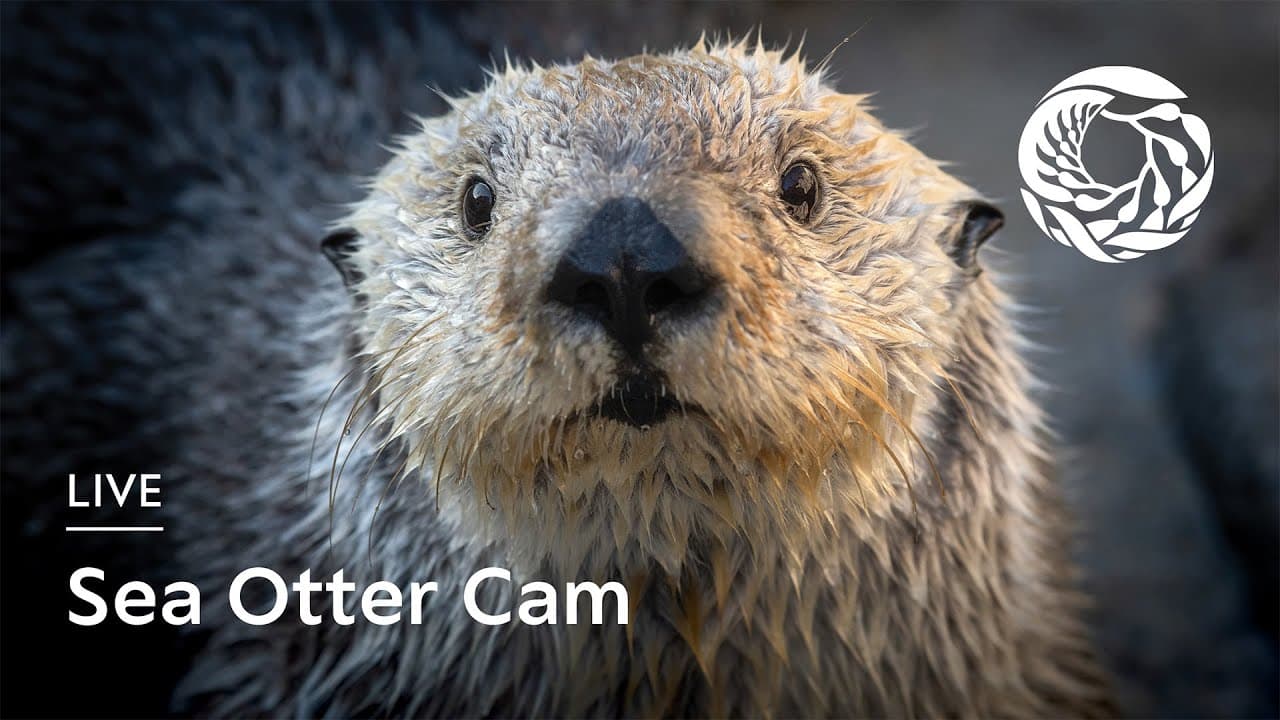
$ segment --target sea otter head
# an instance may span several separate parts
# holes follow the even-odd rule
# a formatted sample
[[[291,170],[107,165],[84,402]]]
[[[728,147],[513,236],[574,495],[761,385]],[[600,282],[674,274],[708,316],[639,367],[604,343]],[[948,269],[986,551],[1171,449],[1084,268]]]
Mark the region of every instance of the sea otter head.
[[[948,381],[946,368],[957,350],[956,317],[980,276],[974,252],[1000,223],[1000,214],[868,113],[862,97],[837,93],[797,57],[740,45],[699,47],[683,52],[497,72],[482,91],[452,100],[452,110],[405,138],[349,217],[335,249],[357,296],[359,357],[384,437],[406,447],[408,473],[426,478],[443,505],[492,518],[507,538],[518,528],[536,553],[631,556],[678,568],[688,543],[764,523],[792,533],[797,515],[838,504],[872,512],[926,464],[919,419]]]

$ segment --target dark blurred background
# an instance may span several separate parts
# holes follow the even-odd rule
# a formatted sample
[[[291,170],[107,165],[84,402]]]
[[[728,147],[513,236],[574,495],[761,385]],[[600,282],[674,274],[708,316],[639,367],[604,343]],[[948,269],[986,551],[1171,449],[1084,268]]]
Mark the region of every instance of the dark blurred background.
[[[144,150],[159,134],[193,134],[220,120],[186,99],[194,83],[240,83],[182,65],[226,61],[227,72],[256,71],[263,104],[260,132],[353,177],[372,172],[386,156],[380,145],[409,126],[408,113],[437,114],[443,108],[428,86],[452,92],[478,87],[494,59],[574,60],[586,53],[616,56],[689,44],[701,34],[761,32],[767,44],[799,43],[814,62],[857,31],[834,55],[831,74],[841,91],[872,92],[882,121],[911,131],[918,146],[1001,204],[1009,222],[985,257],[1009,276],[1026,331],[1039,346],[1032,358],[1061,448],[1059,469],[1081,527],[1078,553],[1096,602],[1092,621],[1127,716],[1272,718],[1278,714],[1277,641],[1280,496],[1280,189],[1280,5],[1272,3],[916,3],[822,3],[352,6],[80,5],[0,3],[2,163],[4,503],[2,583],[3,715],[150,714],[163,713],[167,686],[181,669],[182,646],[162,629],[69,631],[65,617],[66,569],[90,563],[150,563],[143,549],[101,550],[69,542],[54,523],[37,523],[42,504],[62,502],[67,464],[103,461],[82,452],[111,430],[92,418],[93,371],[41,395],[41,369],[23,353],[33,335],[60,335],[24,310],[38,288],[79,282],[74,270],[100,246],[181,215],[180,191],[192,171]],[[1193,230],[1177,245],[1121,266],[1100,265],[1040,235],[1021,204],[1016,156],[1017,138],[1036,101],[1060,80],[1087,67],[1115,64],[1151,69],[1180,87],[1212,133],[1217,162],[1213,188]],[[336,123],[344,134],[326,138],[328,113],[311,125],[295,104],[323,103],[326,93],[364,82],[380,97],[357,122]],[[1132,176],[1132,152],[1102,135],[1084,153],[1096,176]],[[309,222],[319,227],[358,192],[355,183],[329,191]],[[170,651],[131,654],[151,642]],[[66,691],[44,689],[54,678]]]

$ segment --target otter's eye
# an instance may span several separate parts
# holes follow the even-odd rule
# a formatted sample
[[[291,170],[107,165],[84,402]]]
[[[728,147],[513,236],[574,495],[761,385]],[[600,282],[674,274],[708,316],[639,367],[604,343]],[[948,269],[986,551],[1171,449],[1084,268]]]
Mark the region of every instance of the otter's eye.
[[[808,164],[797,163],[790,166],[782,176],[780,186],[780,197],[786,207],[787,212],[798,222],[807,224],[818,203],[818,182],[816,174]]]
[[[468,232],[477,237],[487,233],[492,223],[491,213],[495,202],[495,196],[493,190],[489,184],[482,180],[472,179],[468,184],[463,196],[462,209],[464,224]]]

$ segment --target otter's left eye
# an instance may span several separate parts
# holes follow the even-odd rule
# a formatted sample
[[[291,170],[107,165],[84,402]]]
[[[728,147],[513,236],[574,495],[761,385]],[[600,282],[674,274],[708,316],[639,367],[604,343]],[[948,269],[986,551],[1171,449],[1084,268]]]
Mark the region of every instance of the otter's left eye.
[[[817,176],[809,164],[797,163],[790,166],[782,176],[780,186],[780,198],[786,206],[786,211],[798,222],[807,224],[817,206],[819,189]]]
[[[462,205],[462,211],[464,223],[468,232],[477,237],[487,233],[492,223],[491,213],[495,203],[495,196],[493,190],[489,184],[482,180],[472,179],[468,184],[464,193]]]

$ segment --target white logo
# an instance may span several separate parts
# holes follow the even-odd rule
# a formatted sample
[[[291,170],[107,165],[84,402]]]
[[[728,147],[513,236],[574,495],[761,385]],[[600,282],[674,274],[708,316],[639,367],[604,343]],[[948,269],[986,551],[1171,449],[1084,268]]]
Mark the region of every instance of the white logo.
[[[1024,183],[1022,196],[1033,219],[1046,235],[1098,262],[1119,263],[1174,244],[1186,234],[1199,213],[1212,183],[1214,163],[1208,128],[1199,116],[1183,113],[1176,102],[1187,96],[1169,81],[1149,71],[1127,66],[1104,66],[1082,71],[1059,83],[1039,101],[1020,138],[1018,161]],[[1145,161],[1136,178],[1117,187],[1095,180],[1082,161],[1085,133],[1098,117],[1135,128],[1145,145]],[[1107,108],[1119,95],[1137,99],[1146,108],[1132,113]],[[1157,130],[1175,133],[1178,140]]]

